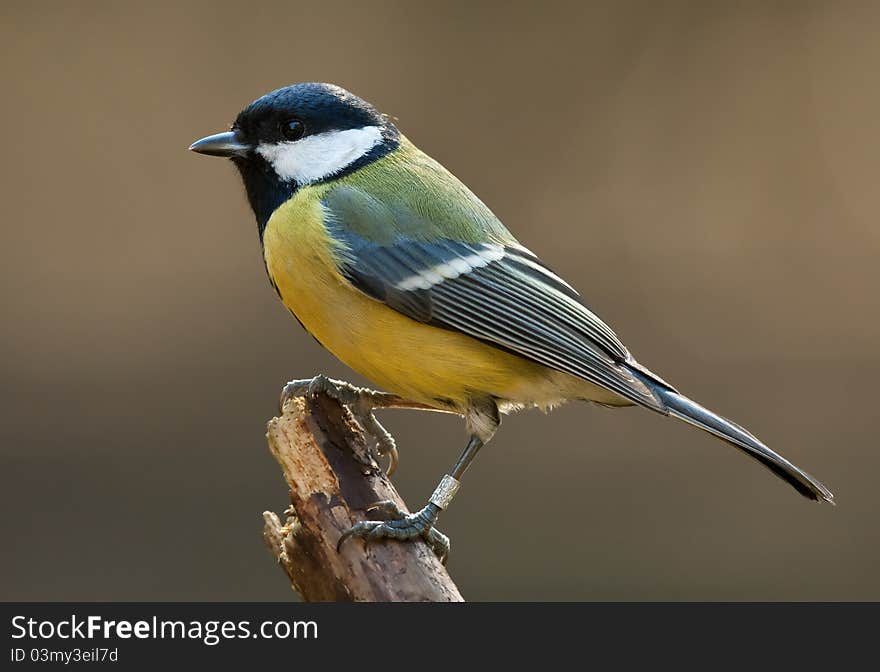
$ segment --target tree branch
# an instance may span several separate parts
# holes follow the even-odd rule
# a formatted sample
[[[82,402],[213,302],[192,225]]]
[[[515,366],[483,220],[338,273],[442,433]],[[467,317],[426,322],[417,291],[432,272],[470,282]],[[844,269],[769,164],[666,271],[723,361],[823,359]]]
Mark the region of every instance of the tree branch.
[[[285,511],[286,521],[283,525],[275,513],[264,511],[264,540],[286,573],[293,589],[308,601],[464,601],[444,567],[423,541],[404,543],[384,540],[367,546],[359,539],[350,539],[337,554],[336,544],[341,535],[355,523],[366,519],[365,508],[379,500],[392,500],[405,509],[405,504],[373,458],[369,446],[373,443],[346,408],[330,397],[320,395],[313,399],[299,397],[286,401],[281,417],[274,418],[268,423],[267,436],[270,449],[280,466],[290,489],[291,506]]]

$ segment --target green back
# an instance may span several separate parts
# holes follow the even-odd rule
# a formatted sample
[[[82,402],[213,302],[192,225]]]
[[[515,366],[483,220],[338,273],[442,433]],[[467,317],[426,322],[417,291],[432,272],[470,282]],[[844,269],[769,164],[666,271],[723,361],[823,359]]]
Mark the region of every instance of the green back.
[[[335,216],[338,224],[362,237],[379,244],[391,244],[402,238],[428,242],[442,238],[471,242],[516,243],[515,239],[485,204],[445,168],[402,137],[400,147],[384,157],[329,184],[323,199]]]

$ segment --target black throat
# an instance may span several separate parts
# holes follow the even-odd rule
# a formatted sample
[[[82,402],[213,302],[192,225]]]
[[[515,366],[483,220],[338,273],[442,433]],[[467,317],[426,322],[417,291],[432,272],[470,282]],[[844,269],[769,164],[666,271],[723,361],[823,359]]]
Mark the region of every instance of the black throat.
[[[261,245],[263,241],[263,235],[268,221],[272,214],[278,207],[291,198],[298,188],[296,182],[287,182],[280,179],[265,159],[258,155],[252,155],[246,159],[232,159],[241,174],[248,200],[256,218]]]

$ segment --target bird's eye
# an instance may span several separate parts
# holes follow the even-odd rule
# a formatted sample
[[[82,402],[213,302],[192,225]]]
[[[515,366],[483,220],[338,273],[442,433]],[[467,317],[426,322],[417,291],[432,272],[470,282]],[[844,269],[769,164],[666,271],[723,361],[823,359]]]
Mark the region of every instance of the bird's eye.
[[[282,136],[289,141],[295,141],[303,137],[305,131],[305,127],[303,123],[296,119],[291,119],[281,123],[280,130]]]

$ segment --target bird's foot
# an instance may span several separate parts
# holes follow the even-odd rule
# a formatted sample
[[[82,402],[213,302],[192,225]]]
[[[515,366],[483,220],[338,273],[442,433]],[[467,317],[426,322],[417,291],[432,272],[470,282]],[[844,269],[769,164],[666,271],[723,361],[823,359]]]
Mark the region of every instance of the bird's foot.
[[[402,510],[393,501],[381,501],[369,507],[367,511],[380,511],[388,517],[388,521],[365,521],[357,523],[340,537],[337,546],[339,552],[344,542],[353,537],[360,537],[367,543],[382,539],[393,539],[404,541],[423,539],[432,549],[444,565],[450,550],[450,539],[434,527],[441,509],[433,503],[429,503],[421,510],[413,514],[409,514]]]
[[[387,407],[399,398],[395,395],[355,386],[347,382],[332,379],[320,373],[313,378],[290,381],[283,387],[280,398],[280,409],[291,398],[304,396],[314,398],[321,394],[331,397],[346,406],[364,430],[375,438],[375,451],[378,457],[388,457],[390,463],[385,473],[390,477],[397,467],[399,456],[394,438],[375,417],[373,412],[375,408]]]

